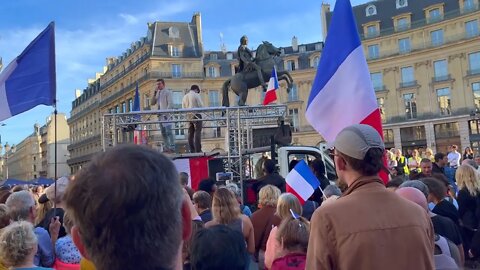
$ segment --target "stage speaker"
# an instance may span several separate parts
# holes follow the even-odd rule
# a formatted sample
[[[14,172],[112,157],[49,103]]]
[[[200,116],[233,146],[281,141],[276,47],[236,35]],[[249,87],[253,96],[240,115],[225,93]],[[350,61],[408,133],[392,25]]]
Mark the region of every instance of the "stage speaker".
[[[217,158],[215,159],[208,160],[208,172],[209,178],[216,179],[216,174],[219,173],[225,172],[225,170],[223,164],[223,159]]]

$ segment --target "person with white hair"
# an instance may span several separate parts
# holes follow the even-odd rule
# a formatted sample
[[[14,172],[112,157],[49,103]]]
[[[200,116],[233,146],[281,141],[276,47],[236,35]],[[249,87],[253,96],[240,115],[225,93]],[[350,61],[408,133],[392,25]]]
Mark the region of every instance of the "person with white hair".
[[[0,260],[10,269],[18,269],[41,270],[52,269],[54,268],[49,268],[39,267],[35,265],[34,260],[38,247],[38,241],[34,232],[33,223],[26,221],[17,221],[4,228],[0,237]]]
[[[33,230],[36,236],[38,245],[34,258],[34,264],[40,266],[49,267],[53,265],[55,257],[54,254],[54,244],[58,238],[58,236],[60,225],[58,218],[51,220],[50,227],[50,235],[43,227],[37,227]],[[13,221],[25,221],[29,222],[33,225],[36,215],[36,205],[33,195],[27,190],[16,192],[11,194],[5,203],[9,209],[10,216]]]

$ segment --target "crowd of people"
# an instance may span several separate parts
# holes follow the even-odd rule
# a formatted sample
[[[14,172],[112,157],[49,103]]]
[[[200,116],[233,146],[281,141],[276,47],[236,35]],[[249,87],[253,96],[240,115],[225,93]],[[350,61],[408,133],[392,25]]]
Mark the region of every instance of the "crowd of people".
[[[197,191],[188,187],[188,175],[177,171],[171,160],[159,152],[138,145],[121,145],[99,154],[72,178],[62,177],[45,190],[20,187],[0,191],[0,269],[191,269],[196,270],[239,269],[462,269],[465,265],[474,269],[480,254],[480,235],[478,231],[480,216],[480,177],[472,155],[458,158],[458,166],[454,167],[454,187],[445,169],[449,161],[443,153],[430,154],[434,157],[418,159],[419,153],[412,152],[412,157],[404,157],[398,149],[394,151],[397,164],[387,169],[396,172],[386,184],[377,174],[386,169],[384,164],[385,148],[381,138],[376,130],[367,125],[354,125],[341,130],[334,143],[333,157],[338,178],[334,185],[325,177],[325,165],[319,159],[310,162],[310,168],[319,180],[323,194],[318,188],[303,205],[295,194],[286,192],[287,183],[276,171],[273,162],[267,159],[262,164],[263,175],[253,187],[257,200],[256,205],[245,205],[239,187],[232,183],[222,186],[212,179],[202,180]]]

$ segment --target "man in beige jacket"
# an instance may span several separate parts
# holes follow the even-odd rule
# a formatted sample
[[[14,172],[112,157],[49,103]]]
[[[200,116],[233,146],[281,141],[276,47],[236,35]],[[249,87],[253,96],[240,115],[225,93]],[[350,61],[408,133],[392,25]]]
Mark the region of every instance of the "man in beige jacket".
[[[197,114],[190,113],[192,114],[188,114],[188,120],[192,121],[189,122],[188,135],[188,141],[191,153],[195,153],[202,152],[201,147],[201,139],[202,121],[199,120],[202,119],[201,114],[197,113]],[[200,87],[197,85],[192,85],[190,90],[184,97],[182,101],[182,108],[186,109],[203,108],[203,103],[200,94]]]
[[[387,191],[382,181],[377,175],[383,168],[383,160],[385,149],[383,141],[378,132],[369,125],[353,125],[346,128],[339,133],[334,143],[334,161],[339,179],[347,183],[348,188],[342,196],[335,201],[325,205],[316,210],[311,220],[311,229],[308,248],[306,269],[312,270],[319,269],[325,270],[334,269],[402,270],[409,269],[421,270],[426,269],[434,269],[433,253],[434,249],[434,234],[432,224],[428,215],[421,207],[400,197],[395,193]]]

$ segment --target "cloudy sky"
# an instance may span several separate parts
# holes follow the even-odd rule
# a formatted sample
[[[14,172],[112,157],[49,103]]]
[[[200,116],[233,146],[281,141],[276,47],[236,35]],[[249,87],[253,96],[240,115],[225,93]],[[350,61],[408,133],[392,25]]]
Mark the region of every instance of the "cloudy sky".
[[[255,47],[263,40],[267,40],[280,47],[290,45],[292,36],[297,36],[300,44],[323,40],[320,21],[321,0],[302,0],[298,5],[288,0],[243,1],[217,0],[194,1],[188,0],[165,1],[161,0],[144,0],[140,1],[126,0],[84,0],[80,1],[66,0],[20,0],[16,1],[2,1],[0,8],[0,55],[3,59],[4,68],[11,61],[53,20],[56,24],[57,93],[58,111],[70,115],[71,103],[74,99],[75,89],[84,89],[87,85],[87,80],[94,77],[96,72],[102,72],[106,57],[120,55],[129,47],[131,43],[146,35],[147,22],[160,21],[174,21],[189,22],[195,12],[201,12],[202,18],[204,49],[209,50],[220,50],[221,40],[219,33],[223,33],[223,41],[229,50],[236,50],[240,37],[245,34],[249,36],[250,46]],[[32,132],[34,123],[44,124],[48,115],[53,112],[53,108],[41,105],[29,111],[4,121],[5,126],[0,126],[1,143],[17,144]],[[353,5],[367,2],[366,0],[352,0]],[[325,1],[333,5],[335,0]]]

